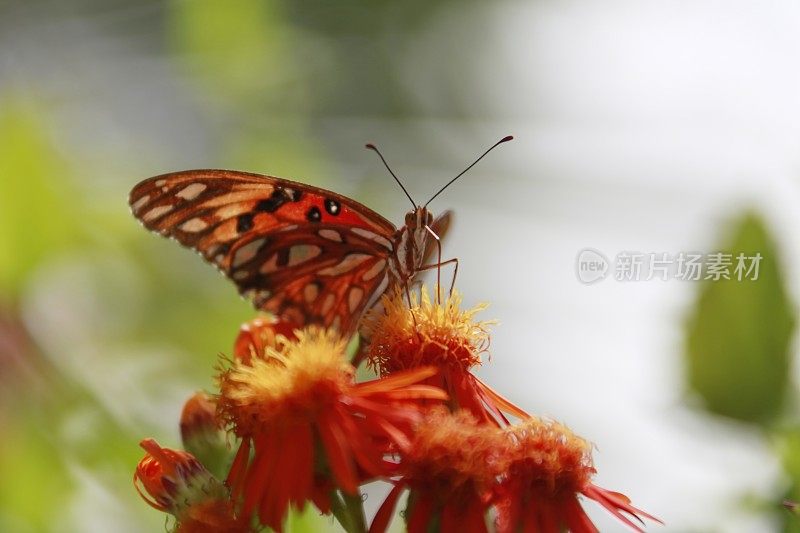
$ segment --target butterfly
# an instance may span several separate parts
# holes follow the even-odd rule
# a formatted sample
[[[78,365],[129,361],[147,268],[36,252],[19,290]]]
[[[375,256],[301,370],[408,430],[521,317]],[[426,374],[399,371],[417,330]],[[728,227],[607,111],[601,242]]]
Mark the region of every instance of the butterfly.
[[[389,287],[408,287],[418,272],[454,262],[457,270],[457,258],[442,262],[440,239],[450,225],[452,213],[448,210],[436,219],[427,208],[428,203],[496,146],[510,140],[509,136],[496,143],[463,172],[451,180],[424,205],[416,204],[375,147],[371,145],[414,205],[399,228],[377,213],[356,201],[331,191],[282,178],[229,170],[189,170],[160,175],[142,181],[132,189],[129,199],[132,212],[147,228],[198,252],[236,284],[240,293],[251,300],[257,309],[271,313],[298,326],[313,324],[335,328],[347,335],[354,333],[360,316],[375,303]],[[438,261],[425,265],[435,252]]]

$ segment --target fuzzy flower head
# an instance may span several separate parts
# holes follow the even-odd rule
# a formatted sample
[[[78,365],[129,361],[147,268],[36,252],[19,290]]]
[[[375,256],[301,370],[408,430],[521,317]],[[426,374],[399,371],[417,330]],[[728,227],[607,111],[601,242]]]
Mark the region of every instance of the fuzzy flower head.
[[[189,453],[161,447],[152,439],[145,439],[140,443],[147,453],[137,466],[134,476],[134,485],[146,503],[159,510],[174,515],[179,522],[175,531],[183,533],[205,531],[212,527],[214,531],[235,533],[250,531],[243,522],[235,517],[227,488],[204,468],[202,464]]]
[[[380,532],[385,530],[402,490],[406,488],[410,490],[408,509],[406,514],[408,530],[413,533],[435,529],[446,533],[464,531],[485,531],[485,513],[490,503],[489,495],[499,475],[505,468],[505,458],[503,452],[504,434],[493,426],[479,423],[470,413],[463,411],[453,414],[443,409],[433,409],[417,428],[411,448],[402,455],[400,466],[402,476],[376,515],[371,531]]]
[[[233,424],[239,436],[251,434],[264,424],[268,424],[276,420],[312,419],[321,406],[328,404],[349,387],[352,381],[353,369],[344,357],[347,342],[331,329],[310,328],[299,332],[295,341],[278,334],[275,346],[266,348],[263,357],[256,357],[248,362],[238,361],[220,375],[220,409],[224,418]]]
[[[429,365],[437,368],[440,372],[429,383],[445,390],[450,397],[452,410],[467,409],[481,422],[498,424],[507,423],[502,411],[523,418],[528,415],[471,374],[470,370],[481,364],[481,355],[487,352],[490,341],[489,328],[495,321],[479,321],[474,317],[488,306],[483,303],[468,310],[461,309],[461,295],[455,291],[442,302],[430,297],[427,288],[423,286],[418,299],[416,292],[410,294],[410,307],[406,291],[398,290],[382,297],[382,305],[368,312],[364,319],[362,330],[369,341],[367,350],[368,364],[383,376],[399,371]]]
[[[412,447],[403,457],[403,475],[411,487],[437,494],[444,499],[456,497],[463,492],[481,492],[489,488],[502,469],[504,457],[499,453],[502,442],[501,435],[492,427],[480,425],[470,413],[462,411],[453,414],[441,409],[434,409],[417,428]]]
[[[506,429],[510,444],[508,448],[510,461],[509,475],[514,476],[525,477],[530,485],[537,488],[544,494],[556,496],[564,492],[571,493],[580,491],[590,480],[595,471],[592,460],[592,444],[573,433],[569,428],[555,421],[547,421],[533,417],[518,425]]]
[[[591,479],[595,472],[591,455],[592,447],[589,442],[579,437],[562,424],[537,418],[532,418],[505,430],[507,440],[505,446],[508,465],[502,481],[497,489],[497,506],[498,510],[497,529],[498,533],[510,533],[531,528],[535,530],[554,531],[568,529],[574,533],[593,533],[597,531],[580,504],[578,496],[582,495],[597,502],[623,522],[637,531],[642,531],[638,524],[631,521],[629,517],[641,522],[643,518],[659,521],[650,515],[632,506],[629,499],[621,494],[603,489],[592,484]]]
[[[290,505],[301,508],[311,499],[323,513],[331,510],[328,493],[335,487],[354,496],[361,481],[386,474],[395,466],[385,458],[388,451],[409,448],[409,435],[420,417],[420,402],[443,401],[447,397],[440,389],[418,383],[434,375],[437,370],[427,367],[398,373],[388,378],[357,384],[353,379],[355,370],[345,358],[346,342],[336,330],[310,327],[293,333],[293,339],[277,334],[274,346],[265,346],[263,353],[253,352],[248,359],[236,358],[219,375],[218,413],[242,440],[227,479],[235,500],[241,502],[243,516],[257,515],[261,523],[280,531]]]
[[[487,351],[490,339],[488,329],[495,321],[476,321],[475,316],[486,308],[488,304],[480,304],[469,310],[461,310],[461,295],[455,291],[441,304],[430,298],[427,288],[423,287],[418,298],[416,292],[411,293],[411,306],[409,307],[405,291],[398,290],[382,297],[383,308],[376,308],[368,313],[364,320],[364,329],[371,343],[369,364],[384,375],[400,370],[427,365],[452,368],[466,372],[481,363],[480,355]]]

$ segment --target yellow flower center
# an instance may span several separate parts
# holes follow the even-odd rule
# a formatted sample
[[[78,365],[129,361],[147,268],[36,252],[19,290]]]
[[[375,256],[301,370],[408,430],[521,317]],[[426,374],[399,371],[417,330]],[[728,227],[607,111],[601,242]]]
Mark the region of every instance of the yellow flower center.
[[[461,310],[461,296],[455,291],[441,303],[430,297],[427,288],[423,287],[418,298],[416,293],[411,293],[411,305],[409,309],[405,291],[398,290],[382,298],[383,306],[368,313],[364,319],[364,330],[370,341],[369,364],[383,375],[406,369],[429,365],[440,367],[457,367],[466,371],[480,363],[480,354],[487,350],[489,342],[488,327],[493,321],[475,321],[475,315],[486,308],[485,303],[468,310]]]
[[[297,339],[291,341],[279,335],[275,347],[265,349],[264,357],[256,357],[247,363],[237,360],[219,376],[220,396],[218,403],[223,419],[233,424],[241,435],[249,434],[251,428],[278,420],[288,421],[292,419],[313,417],[315,413],[329,405],[352,383],[354,369],[345,359],[346,341],[340,337],[336,331],[312,327],[296,333]]]

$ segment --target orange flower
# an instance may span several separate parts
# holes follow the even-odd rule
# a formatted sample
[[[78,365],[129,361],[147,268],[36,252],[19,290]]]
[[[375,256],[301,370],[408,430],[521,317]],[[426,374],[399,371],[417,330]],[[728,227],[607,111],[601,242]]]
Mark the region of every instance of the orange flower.
[[[493,322],[473,320],[476,314],[486,308],[485,303],[467,311],[460,310],[461,296],[455,291],[442,303],[433,302],[424,286],[421,292],[421,302],[417,303],[416,293],[411,295],[411,307],[409,308],[405,292],[399,290],[382,298],[382,305],[368,312],[364,319],[363,329],[370,343],[367,349],[368,363],[383,376],[422,366],[435,366],[440,372],[426,382],[445,390],[450,397],[452,410],[466,409],[480,421],[497,425],[508,424],[503,412],[525,419],[527,414],[474,376],[470,370],[481,363],[481,354],[487,351],[489,343],[488,327]]]
[[[390,444],[405,451],[409,445],[408,434],[420,417],[416,401],[445,400],[446,396],[441,390],[416,383],[435,375],[435,369],[421,368],[384,379],[358,384],[353,381],[355,370],[345,359],[346,342],[336,331],[312,327],[295,332],[296,341],[279,335],[273,348],[266,348],[262,356],[256,354],[247,361],[238,359],[219,375],[220,395],[218,401],[219,414],[243,440],[227,478],[235,500],[242,499],[242,513],[247,516],[257,513],[262,523],[279,531],[290,505],[302,508],[307,500],[313,500],[324,513],[330,510],[327,492],[336,487],[349,494],[356,494],[362,477],[386,475],[393,465],[384,456]]]
[[[628,517],[641,521],[645,518],[661,522],[656,518],[632,506],[627,496],[600,488],[590,482],[595,471],[592,461],[590,444],[559,423],[530,418],[522,423],[506,429],[508,468],[496,492],[496,503],[498,511],[497,533],[510,533],[521,531],[559,532],[567,529],[574,533],[592,533],[598,531],[583,509],[578,497],[582,495],[597,502],[628,526],[639,532],[644,531]]]
[[[485,514],[491,504],[489,496],[497,478],[505,466],[502,450],[504,435],[494,426],[478,423],[468,411],[452,414],[443,409],[434,409],[428,413],[423,423],[418,426],[411,447],[401,454],[400,470],[401,476],[377,513],[370,529],[370,533],[383,533],[387,528],[397,502],[404,488],[410,489],[406,517],[408,532],[423,533],[434,530],[444,533],[486,532]]]
[[[147,503],[157,509],[174,515],[178,521],[177,532],[190,533],[210,530],[227,533],[245,533],[252,530],[235,516],[228,491],[222,483],[215,478],[190,453],[161,447],[152,439],[145,439],[139,444],[148,452],[139,463],[134,475],[134,484],[138,492]]]

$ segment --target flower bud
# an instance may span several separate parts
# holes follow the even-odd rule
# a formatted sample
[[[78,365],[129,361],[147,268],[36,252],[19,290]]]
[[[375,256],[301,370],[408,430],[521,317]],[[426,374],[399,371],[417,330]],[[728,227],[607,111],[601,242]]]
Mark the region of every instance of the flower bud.
[[[199,390],[185,404],[181,416],[180,427],[182,442],[185,449],[192,454],[210,471],[219,477],[223,477],[231,459],[232,454],[227,441],[227,435],[220,420],[216,416],[216,404],[212,396]]]
[[[228,501],[228,492],[224,485],[218,480],[193,456],[187,452],[160,447],[154,439],[145,439],[139,444],[147,453],[138,464],[134,476],[134,483],[142,498],[152,507],[176,516],[179,521],[183,518],[189,516],[189,509],[209,501]]]

